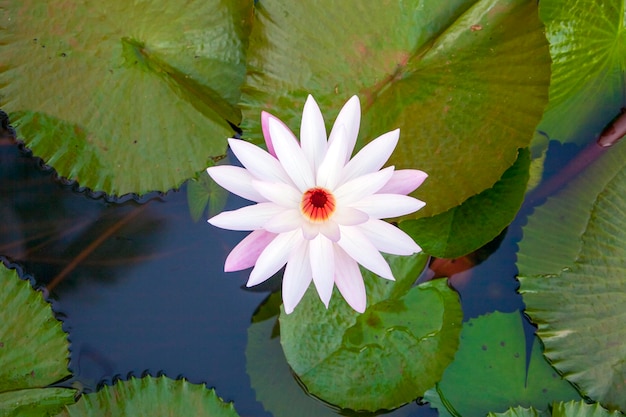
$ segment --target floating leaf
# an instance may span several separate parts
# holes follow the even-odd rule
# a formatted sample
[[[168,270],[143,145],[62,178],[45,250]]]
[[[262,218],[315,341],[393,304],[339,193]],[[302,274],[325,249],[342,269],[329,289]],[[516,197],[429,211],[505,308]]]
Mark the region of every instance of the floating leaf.
[[[617,411],[610,412],[604,409],[598,403],[588,404],[581,400],[579,401],[559,402],[552,405],[551,413],[547,411],[540,412],[533,408],[527,409],[520,407],[515,408],[503,413],[489,413],[487,417],[576,417],[616,417],[624,415]]]
[[[10,270],[0,264],[0,416],[18,416],[34,414],[44,415],[46,409],[57,410],[65,404],[74,402],[75,391],[70,389],[51,389],[43,388],[69,375],[67,368],[68,358],[68,341],[59,321],[55,319],[49,304],[44,300],[40,293],[33,290],[29,282],[19,278],[15,270]]]
[[[422,268],[426,257],[418,255],[410,257],[389,257],[397,282],[386,281],[370,273],[365,274],[369,308],[362,314],[356,313],[336,293],[329,306],[326,310],[313,289],[309,289],[295,311],[288,316],[281,311],[280,321],[281,341],[288,363],[310,393],[330,403],[346,409],[375,411],[381,409],[394,409],[422,395],[425,390],[438,380],[455,353],[462,319],[462,315],[457,294],[448,287],[446,280],[436,280],[411,288],[412,283]]]
[[[487,414],[487,417],[550,417],[550,413],[546,410],[542,412],[532,407],[528,408],[519,407],[511,408],[505,412],[501,413],[493,413],[491,412]]]
[[[256,313],[248,330],[248,342],[246,350],[246,367],[258,401],[262,403],[265,409],[275,417],[336,417],[337,413],[332,409],[306,394],[294,378],[283,354],[278,335],[274,334],[282,301],[280,292],[272,294]]]
[[[228,195],[227,191],[221,187],[210,177],[206,171],[202,171],[197,179],[190,180],[187,184],[187,199],[192,219],[197,222],[203,215],[208,205],[209,208],[209,217],[214,216],[224,209]]]
[[[577,401],[562,402],[554,404],[552,410],[552,417],[614,417],[623,416],[623,414],[618,411],[612,411],[610,412],[603,408],[598,403],[588,404],[581,400]]]
[[[500,180],[491,188],[471,197],[460,205],[432,217],[401,221],[400,227],[412,237],[422,248],[427,254],[440,258],[456,258],[469,253],[485,245],[504,230],[510,223],[517,213],[523,200],[529,176],[530,156],[528,150],[520,150],[517,161],[505,172]]]
[[[581,398],[574,388],[560,377],[542,355],[539,341],[535,338],[530,354],[530,360],[526,359],[526,343],[520,312],[506,313],[495,312],[466,322],[463,326],[460,345],[454,361],[446,370],[441,381],[435,388],[429,390],[423,398],[438,410],[440,416],[478,416],[493,412],[504,411],[512,405],[532,406],[541,409],[546,409],[548,405],[555,401]]]
[[[46,417],[55,415],[61,410],[63,406],[74,403],[76,393],[73,389],[59,388],[31,388],[4,392],[0,393],[0,417]]]
[[[608,150],[590,166],[569,183],[566,187],[550,198],[542,205],[536,208],[524,229],[524,238],[520,241],[517,265],[520,275],[526,276],[530,275],[557,274],[563,269],[573,265],[582,247],[581,237],[587,227],[595,201],[615,175],[626,166],[626,146],[619,145]]]
[[[624,2],[620,0],[541,0],[539,7],[540,18],[544,22],[553,63],[550,90],[550,102],[538,129],[545,132],[551,139],[570,142],[582,143],[588,141],[601,132],[605,124],[618,114],[621,107],[626,105],[624,93],[626,89],[624,68],[626,68],[626,44],[624,34]]]
[[[259,111],[268,110],[297,132],[303,104],[308,93],[313,94],[324,112],[326,122],[331,123],[348,97],[356,93],[360,96],[364,111],[358,147],[389,130],[401,128],[401,138],[390,162],[398,168],[419,168],[430,174],[429,180],[414,194],[428,203],[417,216],[435,215],[457,205],[469,197],[491,187],[514,162],[519,148],[527,147],[546,103],[550,60],[543,27],[538,18],[536,2],[521,0],[458,0],[442,2],[413,0],[382,5],[358,0],[305,2],[278,0],[258,1],[248,57],[248,74],[243,89],[244,135],[258,142],[261,136]]]
[[[110,416],[151,416],[155,417],[180,416],[209,417],[238,417],[232,403],[224,403],[217,395],[214,389],[208,389],[203,385],[192,384],[184,380],[171,380],[164,376],[156,378],[147,376],[140,379],[132,378],[127,381],[119,381],[113,386],[105,386],[98,392],[82,396],[76,404],[67,407],[58,417],[97,417],[105,415]]]
[[[282,300],[280,292],[275,292],[268,297],[255,313],[252,319],[252,323],[248,330],[248,343],[246,351],[247,365],[247,370],[258,401],[262,403],[265,409],[275,417],[337,417],[337,411],[308,394],[298,383],[285,359],[280,343],[278,328],[278,317]],[[410,416],[417,406],[413,403],[385,415],[391,417]]]
[[[1,0],[0,5],[0,50],[4,60],[0,70],[0,106],[9,113],[21,139],[60,174],[94,190],[103,190],[110,194],[143,193],[175,187],[208,166],[209,157],[224,154],[226,147],[226,138],[233,133],[227,121],[238,124],[240,115],[236,107],[245,70],[244,56],[253,1],[223,0],[197,0],[130,2],[124,0],[69,2],[58,0],[42,2],[34,0]]]
[[[602,177],[595,183],[602,189],[596,189],[597,197],[585,228],[577,259],[570,268],[565,269],[558,275],[539,275],[520,277],[521,291],[527,307],[527,313],[539,327],[538,332],[545,346],[545,354],[567,379],[576,384],[585,395],[611,408],[626,410],[626,309],[626,277],[623,272],[626,267],[626,219],[623,214],[626,204],[626,169],[622,168],[606,183]],[[614,164],[602,164],[602,168],[610,171],[623,164],[623,160]]]

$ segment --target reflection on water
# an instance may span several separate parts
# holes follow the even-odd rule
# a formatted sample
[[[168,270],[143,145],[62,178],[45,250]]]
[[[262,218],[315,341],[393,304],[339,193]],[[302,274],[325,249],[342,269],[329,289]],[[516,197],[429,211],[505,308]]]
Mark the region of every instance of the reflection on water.
[[[241,416],[271,416],[255,398],[263,399],[275,375],[267,375],[268,386],[259,386],[259,381],[273,370],[246,363],[246,349],[253,349],[257,362],[266,353],[279,360],[284,374],[288,369],[275,338],[265,343],[256,336],[271,337],[275,317],[261,333],[250,326],[254,312],[267,296],[266,288],[248,290],[243,288],[249,271],[225,274],[222,269],[225,256],[245,234],[221,230],[191,219],[184,190],[156,195],[137,203],[133,198],[117,204],[76,191],[73,187],[55,180],[51,172],[40,169],[37,161],[19,150],[16,145],[5,139],[0,147],[0,255],[17,264],[41,286],[47,286],[56,311],[62,315],[71,343],[70,368],[75,377],[65,385],[77,382],[88,391],[95,389],[100,382],[133,374],[138,376],[147,371],[155,375],[160,371],[171,377],[183,376],[196,383],[204,382],[217,388],[218,394],[234,404]],[[460,292],[466,320],[491,311],[513,311],[524,307],[517,292],[515,253],[526,213],[522,213],[502,236],[498,250],[475,267],[454,274],[449,282]],[[435,411],[412,404],[389,414],[393,416],[417,416],[436,415]],[[230,195],[227,210],[247,203]],[[256,347],[248,344],[249,335],[255,335]]]

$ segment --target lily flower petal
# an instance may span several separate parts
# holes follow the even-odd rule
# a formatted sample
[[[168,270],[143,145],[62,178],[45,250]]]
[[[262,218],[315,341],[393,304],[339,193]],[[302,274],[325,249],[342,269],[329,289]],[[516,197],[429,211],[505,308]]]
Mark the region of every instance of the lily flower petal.
[[[268,153],[274,157],[277,158],[274,148],[269,129],[269,119],[274,118],[282,123],[279,119],[267,112],[263,111],[261,113],[261,123],[263,135],[266,143]]]
[[[424,202],[413,197],[397,194],[373,194],[362,198],[353,206],[363,212],[367,213],[370,217],[379,219],[384,218],[391,218],[405,215],[416,211],[425,206]]]
[[[231,192],[239,196],[254,202],[266,202],[269,200],[262,196],[252,185],[252,181],[254,178],[246,169],[235,166],[221,165],[223,166],[215,166],[207,168],[207,172],[214,181],[221,186]]]
[[[416,190],[425,180],[429,176],[424,172],[419,170],[409,169],[405,169],[401,170],[396,170],[390,180],[377,193],[392,194],[402,194],[406,195]]]
[[[302,199],[302,195],[295,187],[290,184],[280,183],[271,183],[257,180],[253,180],[251,184],[255,191],[268,201],[270,201],[281,206],[290,208],[298,206]]]
[[[355,147],[360,126],[361,109],[359,100],[357,96],[352,96],[341,109],[331,130],[329,137],[329,147],[341,135],[346,142],[348,151],[346,158],[343,164],[347,163]]]
[[[319,235],[309,243],[311,269],[312,273],[312,278],[320,298],[324,305],[328,308],[334,285],[334,274],[335,272],[333,243],[323,235]]]
[[[294,230],[300,228],[302,221],[302,216],[299,210],[293,209],[288,210],[284,210],[274,216],[265,223],[263,227],[266,230],[273,233],[282,233]]]
[[[278,234],[266,247],[259,256],[246,285],[248,287],[256,285],[268,279],[286,264],[294,248],[299,248],[303,240],[300,235],[300,231],[296,230],[290,232]]]
[[[270,219],[276,215],[284,211],[285,209],[273,203],[261,203],[254,205],[246,206],[236,210],[223,212],[215,216],[208,220],[209,223],[220,228],[232,230],[245,231],[260,229]]]
[[[287,314],[290,314],[303,297],[311,282],[312,278],[312,273],[311,266],[307,259],[309,255],[308,250],[308,245],[307,241],[302,241],[294,250],[288,261],[283,278],[282,289],[283,305]]]
[[[346,182],[359,176],[380,170],[387,161],[395,148],[399,139],[399,129],[395,130],[384,134],[373,140],[357,153],[346,165],[343,171],[342,181]]]
[[[360,210],[348,206],[338,208],[333,217],[334,221],[344,226],[351,226],[361,224],[369,220],[370,216],[366,213]]]
[[[360,313],[364,312],[366,308],[366,295],[364,283],[362,275],[357,263],[338,246],[334,245],[335,255],[335,282],[338,289],[348,304],[356,311]]]
[[[393,167],[388,167],[383,170],[361,176],[343,184],[335,190],[335,196],[343,204],[348,205],[352,205],[357,202],[362,198],[377,192],[380,188],[386,184],[392,176],[394,169]]]
[[[340,227],[341,233],[341,238],[337,243],[348,255],[364,267],[369,270],[386,279],[395,280],[388,264],[373,244],[358,230],[358,226],[350,226],[346,227]]]
[[[291,180],[278,160],[260,148],[243,140],[232,138],[228,140],[230,147],[233,151],[238,159],[251,174],[253,176],[258,179],[270,182],[281,182],[290,183]]]
[[[319,225],[319,229],[320,233],[332,241],[335,242],[339,241],[341,236],[340,233],[340,228],[338,224],[332,220],[326,222]]]
[[[309,94],[304,106],[300,132],[300,140],[302,149],[308,160],[315,173],[320,165],[326,153],[327,147],[327,136],[323,116],[319,107],[313,97]]]
[[[231,272],[238,271],[252,267],[256,262],[260,254],[277,235],[266,231],[267,230],[254,230],[245,238],[231,251],[226,259],[224,267],[224,272]]]
[[[386,253],[397,255],[411,255],[415,253],[421,252],[421,248],[413,241],[413,239],[400,229],[384,221],[376,219],[371,219],[367,222],[359,226],[359,229],[379,251]]]
[[[269,118],[269,128],[276,153],[280,162],[291,179],[298,189],[303,192],[315,185],[313,173],[310,165],[295,137],[292,132],[281,123],[277,122],[274,118]]]
[[[317,173],[316,184],[321,187],[330,188],[336,187],[341,177],[343,168],[345,163],[346,155],[349,157],[349,143],[343,139],[347,135],[344,135],[329,145],[328,150],[323,160],[320,165]],[[340,125],[339,130],[345,131],[344,127]]]

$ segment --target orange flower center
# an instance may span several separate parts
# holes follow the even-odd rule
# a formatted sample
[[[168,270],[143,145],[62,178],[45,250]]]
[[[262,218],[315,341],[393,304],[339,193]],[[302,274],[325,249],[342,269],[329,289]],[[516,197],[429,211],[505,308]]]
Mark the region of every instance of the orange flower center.
[[[301,204],[301,211],[311,222],[322,222],[328,220],[335,210],[336,205],[334,195],[329,191],[320,187],[316,187],[306,191],[303,196]]]

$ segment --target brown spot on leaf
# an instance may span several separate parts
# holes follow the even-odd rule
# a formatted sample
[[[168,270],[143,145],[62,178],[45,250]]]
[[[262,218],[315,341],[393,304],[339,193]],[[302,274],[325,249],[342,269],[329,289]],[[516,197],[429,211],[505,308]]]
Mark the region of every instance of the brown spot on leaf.
[[[484,28],[481,25],[477,24],[470,26],[471,31],[474,32],[482,30]]]

